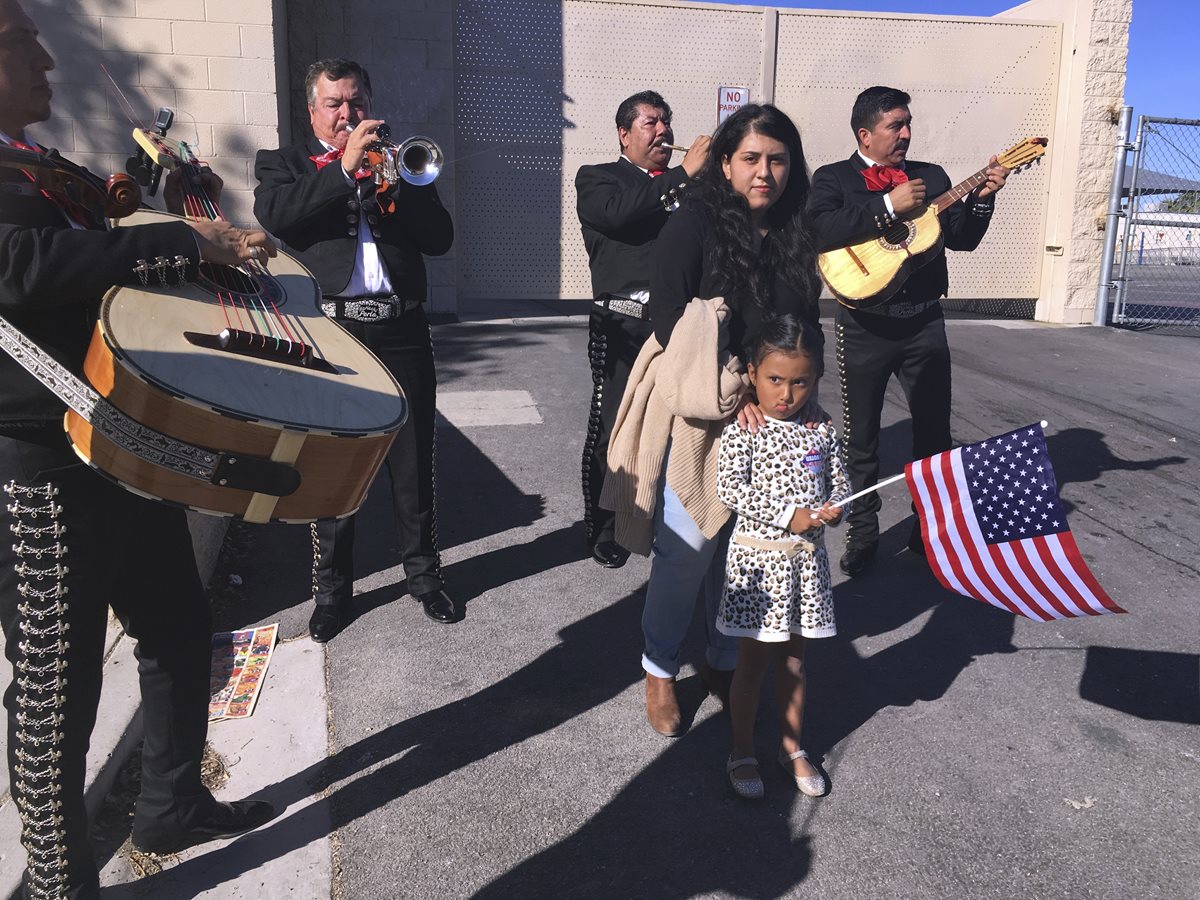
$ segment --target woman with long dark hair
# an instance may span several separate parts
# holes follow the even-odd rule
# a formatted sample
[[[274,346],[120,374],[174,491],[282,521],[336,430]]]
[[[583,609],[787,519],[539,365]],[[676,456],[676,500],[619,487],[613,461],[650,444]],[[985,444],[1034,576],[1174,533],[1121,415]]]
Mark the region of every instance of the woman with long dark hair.
[[[750,105],[738,111],[718,127],[705,166],[657,238],[650,294],[651,319],[658,343],[667,349],[677,324],[694,298],[724,298],[720,330],[723,356],[711,359],[700,353],[690,365],[698,376],[727,363],[729,356],[744,359],[743,347],[769,316],[789,313],[819,326],[816,254],[805,214],[810,182],[799,131],[785,113],[770,105]],[[643,619],[647,717],[659,733],[678,734],[681,720],[673,682],[679,670],[679,653],[699,595],[704,597],[708,643],[701,675],[708,690],[726,701],[737,658],[737,641],[715,630],[716,613],[723,585],[725,549],[731,524],[726,508],[717,519],[711,511],[716,500],[715,441],[687,442],[687,454],[708,453],[703,459],[677,460],[685,445],[673,428],[668,459],[663,465],[654,512],[653,559]],[[755,430],[764,421],[748,395],[742,398],[738,419]],[[677,472],[704,473],[684,484]],[[713,423],[718,434],[723,422]]]
[[[811,184],[799,132],[789,117],[772,105],[749,105],[731,116],[715,133],[706,164],[689,190],[682,207],[667,221],[655,245],[656,262],[651,291],[651,317],[658,340],[665,347],[685,306],[695,297],[723,296],[730,308],[730,349],[740,356],[746,335],[756,332],[765,312],[791,313],[818,324],[817,300],[820,290],[814,245],[804,212]]]

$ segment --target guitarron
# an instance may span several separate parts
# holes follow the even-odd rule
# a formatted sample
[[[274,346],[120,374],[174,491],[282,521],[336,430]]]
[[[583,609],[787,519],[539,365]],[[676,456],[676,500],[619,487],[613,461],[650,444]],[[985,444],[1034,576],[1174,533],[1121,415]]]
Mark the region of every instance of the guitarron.
[[[380,360],[320,310],[320,289],[310,272],[296,260],[280,252],[269,269],[255,261],[236,267],[201,264],[199,278],[181,286],[175,259],[145,260],[140,287],[115,287],[105,296],[84,366],[85,376],[102,399],[80,412],[70,401],[65,426],[78,455],[130,490],[210,514],[237,516],[253,522],[302,522],[345,516],[357,510],[408,411],[404,393]],[[157,160],[182,168],[185,206],[191,216],[221,217],[203,192],[195,159],[165,154],[186,146],[140,131],[134,135],[161,152]],[[120,221],[130,225],[172,220],[176,217],[143,208]]]

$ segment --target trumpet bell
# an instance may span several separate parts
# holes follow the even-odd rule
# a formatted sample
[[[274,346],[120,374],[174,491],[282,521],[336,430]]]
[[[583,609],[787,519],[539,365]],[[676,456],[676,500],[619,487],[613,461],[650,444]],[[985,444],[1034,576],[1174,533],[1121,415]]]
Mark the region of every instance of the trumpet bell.
[[[417,186],[424,186],[436,180],[444,164],[444,156],[438,144],[426,136],[418,135],[406,139],[396,150],[397,168],[399,176],[408,183]]]

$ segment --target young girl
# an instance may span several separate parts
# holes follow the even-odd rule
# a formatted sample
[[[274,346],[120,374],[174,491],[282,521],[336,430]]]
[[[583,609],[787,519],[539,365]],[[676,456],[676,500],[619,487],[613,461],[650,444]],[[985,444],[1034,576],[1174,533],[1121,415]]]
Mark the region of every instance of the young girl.
[[[823,543],[824,525],[840,522],[843,510],[832,505],[850,494],[840,442],[832,425],[806,426],[799,414],[815,390],[823,371],[823,339],[809,321],[787,314],[764,320],[749,356],[748,371],[765,424],[754,434],[731,422],[722,435],[718,467],[718,497],[738,515],[728,550],[726,584],[715,625],[721,633],[739,638],[738,658],[730,699],[734,746],[726,767],[734,791],[745,798],[762,798],[764,789],[753,750],[753,732],[762,680],[771,660],[777,661],[776,695],[781,714],[782,740],[778,761],[803,793],[818,797],[826,792],[825,780],[800,747],[806,682],[803,658],[806,638],[830,637],[836,633],[827,555]]]

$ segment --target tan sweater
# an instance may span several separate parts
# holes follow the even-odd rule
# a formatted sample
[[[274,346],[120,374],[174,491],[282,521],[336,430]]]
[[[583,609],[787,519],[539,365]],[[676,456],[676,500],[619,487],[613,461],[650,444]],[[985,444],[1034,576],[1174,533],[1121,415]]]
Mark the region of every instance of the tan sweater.
[[[717,453],[721,431],[748,386],[740,360],[728,353],[725,321],[730,313],[722,298],[692,299],[674,328],[665,350],[653,335],[646,341],[631,371],[610,438],[601,506],[616,512],[615,540],[630,551],[646,556],[651,551],[657,487],[670,441],[667,482],[706,538],[713,538],[731,514],[717,496]]]

